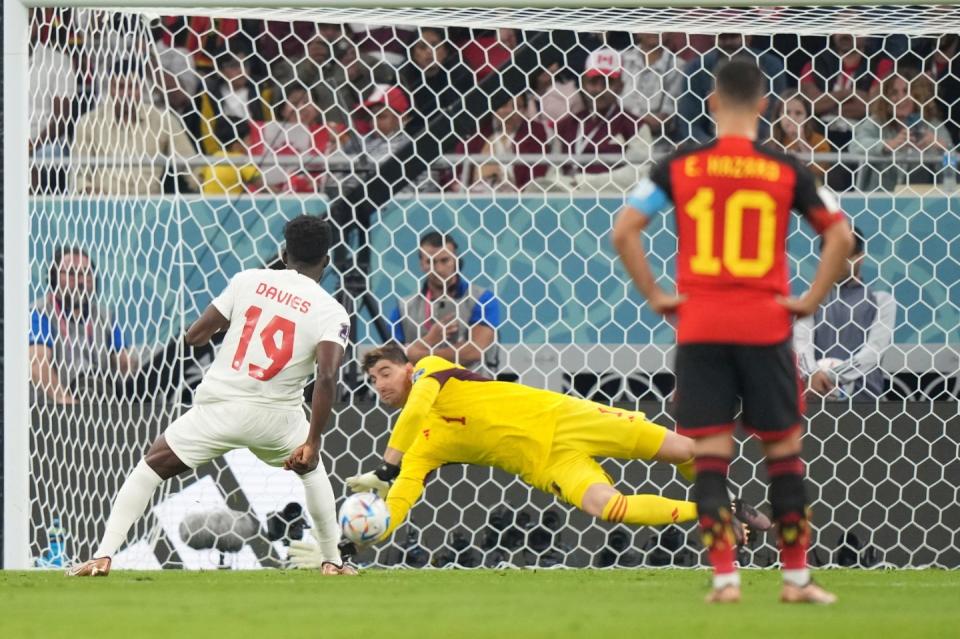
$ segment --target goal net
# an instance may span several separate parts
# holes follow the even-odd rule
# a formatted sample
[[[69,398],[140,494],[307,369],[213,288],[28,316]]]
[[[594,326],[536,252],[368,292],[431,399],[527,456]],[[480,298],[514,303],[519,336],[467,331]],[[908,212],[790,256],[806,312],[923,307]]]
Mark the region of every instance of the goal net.
[[[960,9],[953,5],[831,8],[651,9],[31,9],[30,18],[29,127],[30,377],[30,554],[34,565],[48,567],[89,556],[102,533],[113,495],[148,446],[185,408],[218,346],[188,348],[183,332],[237,271],[276,264],[283,223],[304,212],[329,217],[339,236],[323,286],[345,304],[353,317],[351,347],[322,455],[339,496],[344,478],[373,468],[383,451],[393,413],[377,403],[357,364],[367,349],[393,338],[409,343],[428,334],[435,312],[456,314],[454,345],[466,365],[489,375],[640,410],[671,428],[673,326],[644,307],[607,241],[613,216],[653,161],[687,142],[707,142],[715,133],[707,104],[716,65],[734,54],[754,58],[769,77],[769,102],[759,137],[801,158],[837,196],[863,241],[856,271],[812,322],[796,326],[798,362],[828,396],[809,396],[805,441],[815,534],[813,564],[960,567],[958,356],[960,345],[960,203],[956,188],[960,113]],[[599,523],[494,469],[450,466],[442,468],[391,543],[359,558],[379,565],[568,566],[702,565],[698,536],[689,528],[635,529]],[[284,565],[287,545],[310,524],[297,478],[239,450],[163,486],[113,564],[121,568],[258,568]],[[669,466],[602,460],[620,489],[685,497],[690,490]],[[430,264],[421,258],[421,239],[435,231],[457,258],[447,312],[426,295]],[[731,477],[747,500],[765,505],[765,474],[756,442],[742,439]],[[789,237],[793,288],[801,292],[811,281],[820,248],[810,229],[796,222]],[[653,266],[664,285],[671,287],[676,238],[671,219],[654,219],[647,235]],[[744,565],[769,566],[778,560],[773,538],[759,537],[740,553]]]

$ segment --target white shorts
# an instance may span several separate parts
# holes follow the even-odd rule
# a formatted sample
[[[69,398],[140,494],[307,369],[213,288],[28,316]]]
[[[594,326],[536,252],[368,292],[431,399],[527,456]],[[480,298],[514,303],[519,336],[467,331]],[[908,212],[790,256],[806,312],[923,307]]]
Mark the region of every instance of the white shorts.
[[[297,447],[304,443],[309,433],[309,423],[302,409],[298,408],[273,409],[246,404],[220,402],[195,405],[167,428],[163,435],[170,448],[184,464],[191,468],[195,468],[235,449],[247,448],[265,463],[276,467],[281,465]]]

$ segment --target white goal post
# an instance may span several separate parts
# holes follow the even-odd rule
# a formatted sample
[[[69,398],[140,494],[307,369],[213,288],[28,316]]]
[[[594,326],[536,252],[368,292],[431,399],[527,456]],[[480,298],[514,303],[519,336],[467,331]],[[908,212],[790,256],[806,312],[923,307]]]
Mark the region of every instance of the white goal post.
[[[710,131],[704,92],[722,36],[737,35],[739,52],[776,63],[765,136],[789,126],[791,101],[805,111],[796,142],[781,144],[818,170],[865,235],[873,326],[893,318],[881,353],[848,362],[834,396],[810,406],[807,455],[818,537],[813,549],[816,564],[960,567],[957,449],[960,443],[960,198],[956,188],[960,108],[939,90],[960,72],[960,47],[947,37],[960,25],[960,2],[853,2],[761,0],[734,6],[720,0],[647,0],[624,7],[608,0],[506,2],[494,0],[230,1],[30,0],[4,2],[3,568],[54,567],[91,551],[114,490],[152,438],[186,407],[212,351],[186,352],[179,334],[235,271],[269,263],[277,251],[281,221],[301,212],[328,215],[344,234],[325,286],[349,302],[357,335],[323,458],[339,491],[345,476],[370,468],[382,450],[391,414],[375,403],[356,370],[361,354],[404,326],[389,311],[420,290],[417,242],[426,231],[450,232],[459,244],[465,276],[501,300],[495,346],[477,366],[494,375],[602,401],[637,406],[670,427],[672,328],[639,305],[605,241],[610,215],[653,160]],[[699,565],[699,542],[688,530],[638,531],[594,523],[498,472],[443,468],[396,539],[367,560],[377,565]],[[285,506],[303,501],[288,481],[248,456],[233,454],[163,488],[121,554],[119,567],[255,568],[283,565],[286,533],[272,533]],[[48,345],[55,356],[58,327],[42,307],[54,287],[57,254],[80,249],[94,266],[107,340],[69,385],[71,404],[62,403],[32,371],[31,347]],[[856,117],[817,103],[832,91],[814,61],[835,34],[849,34],[869,81],[848,90],[865,104]],[[612,52],[626,83],[599,126],[626,126],[594,144],[590,127],[567,127],[575,107],[590,112],[582,84],[596,51]],[[191,516],[227,511],[257,528],[236,548],[206,547],[185,522]],[[626,488],[684,496],[687,489],[669,468],[616,462],[603,465]],[[891,152],[884,122],[870,130],[873,117],[899,117],[879,106],[900,76],[915,109],[902,128],[918,138]],[[125,90],[154,129],[105,125],[97,117],[120,74],[137,75]],[[763,473],[754,441],[745,440],[732,476],[750,500],[764,502]],[[816,264],[816,240],[799,225],[791,231],[792,287],[802,290]],[[355,113],[382,105],[400,111],[399,132],[376,148]],[[657,273],[670,283],[675,235],[670,223],[655,222],[651,242]],[[432,84],[413,66],[417,48],[449,61],[447,85]],[[837,327],[833,344],[810,338],[811,372],[833,360],[844,337]],[[759,540],[740,559],[762,567],[776,561],[771,540]],[[638,34],[653,34],[673,66],[645,61]],[[62,28],[63,40],[47,47],[47,73],[31,71],[39,40]],[[46,117],[38,143],[35,108],[52,109],[53,97],[71,106]],[[524,140],[503,122],[523,112]],[[303,36],[301,24],[336,26]],[[62,526],[59,557],[48,545]],[[234,88],[225,68],[242,69]],[[329,58],[311,60],[311,42]],[[305,129],[299,112],[318,112]],[[63,26],[68,10],[79,26]],[[250,35],[241,22],[259,23]]]

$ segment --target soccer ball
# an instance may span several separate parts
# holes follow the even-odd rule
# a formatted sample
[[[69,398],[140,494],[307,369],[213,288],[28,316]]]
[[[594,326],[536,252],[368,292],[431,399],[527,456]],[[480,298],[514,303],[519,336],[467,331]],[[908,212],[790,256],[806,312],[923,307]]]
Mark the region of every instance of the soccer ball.
[[[343,503],[339,512],[339,520],[343,536],[350,541],[359,544],[367,544],[379,538],[389,528],[390,520],[389,510],[384,500],[373,493],[366,492],[352,494]]]

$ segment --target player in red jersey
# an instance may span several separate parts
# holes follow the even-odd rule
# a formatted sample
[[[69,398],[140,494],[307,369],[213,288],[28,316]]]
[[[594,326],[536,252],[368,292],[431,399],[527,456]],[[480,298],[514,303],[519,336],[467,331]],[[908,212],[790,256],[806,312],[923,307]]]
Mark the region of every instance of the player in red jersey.
[[[709,602],[732,602],[740,600],[740,582],[734,561],[735,546],[726,489],[727,470],[735,448],[732,435],[738,405],[742,403],[742,425],[761,440],[770,479],[769,498],[777,524],[784,579],[782,602],[834,603],[835,597],[812,582],[806,562],[809,534],[801,452],[802,399],[792,345],[792,318],[812,315],[840,275],[853,246],[851,228],[832,197],[816,187],[812,174],[794,158],[768,149],[756,141],[758,116],[765,112],[768,81],[753,61],[735,58],[717,70],[717,87],[708,104],[717,124],[718,139],[714,143],[681,151],[659,162],[628,199],[615,223],[612,240],[629,274],[656,313],[677,315],[676,414],[678,432],[695,438],[695,494],[703,540],[715,572]],[[787,237],[791,210],[798,212],[825,240],[821,261],[809,291],[799,298],[788,297]],[[678,240],[676,296],[658,287],[645,256],[641,234],[651,216],[674,207]]]

